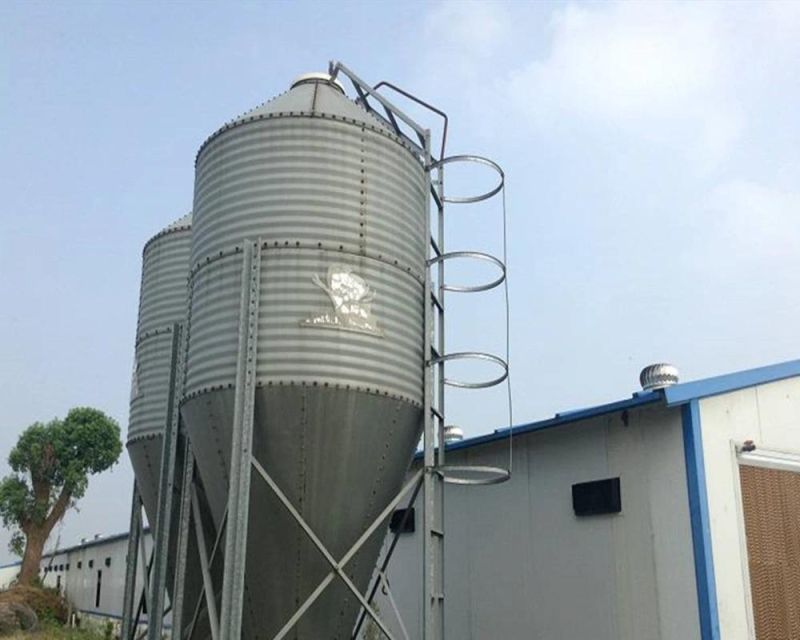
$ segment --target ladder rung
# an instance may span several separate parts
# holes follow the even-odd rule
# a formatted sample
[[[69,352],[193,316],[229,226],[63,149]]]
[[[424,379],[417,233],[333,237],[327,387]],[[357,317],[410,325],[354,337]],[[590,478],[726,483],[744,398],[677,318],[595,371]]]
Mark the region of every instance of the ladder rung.
[[[437,257],[441,257],[442,253],[442,252],[436,240],[431,236],[430,241],[431,246],[433,250]]]
[[[438,408],[431,406],[431,411],[434,416],[440,420],[444,421],[444,417],[443,415],[439,410]]]
[[[433,528],[431,528],[430,531],[432,534],[441,538],[444,538],[444,532],[441,530]]]
[[[439,359],[440,355],[437,349],[433,346],[431,346],[431,358],[435,360]]]
[[[431,292],[431,299],[434,304],[440,311],[444,311],[444,308],[442,303],[439,298],[435,293]]]

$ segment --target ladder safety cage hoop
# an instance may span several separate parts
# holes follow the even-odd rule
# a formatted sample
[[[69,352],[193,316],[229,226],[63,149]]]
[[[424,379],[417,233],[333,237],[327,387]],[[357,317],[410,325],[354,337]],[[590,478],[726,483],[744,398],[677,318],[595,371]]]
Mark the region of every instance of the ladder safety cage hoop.
[[[496,364],[502,369],[502,373],[498,377],[485,381],[472,382],[446,378],[443,379],[444,384],[449,386],[468,389],[481,389],[493,387],[503,382],[508,377],[508,367],[506,362],[499,357],[492,354],[480,352],[456,352],[442,355],[431,359],[428,364],[432,366],[454,360],[478,360],[487,361]]]
[[[470,162],[484,165],[491,168],[498,174],[500,179],[498,184],[490,190],[484,193],[472,196],[443,196],[443,201],[448,203],[459,204],[476,203],[487,200],[498,194],[503,189],[505,181],[505,175],[503,170],[497,163],[490,159],[481,156],[469,154],[449,156],[433,163],[433,168],[439,168],[451,163],[466,162]]]
[[[442,284],[441,289],[454,292],[473,293],[487,291],[495,288],[504,282],[506,275],[506,268],[504,263],[499,259],[491,254],[475,251],[456,251],[438,255],[428,261],[429,266],[452,259],[465,258],[482,261],[489,262],[497,266],[500,271],[500,275],[494,280],[489,283],[469,286],[467,285],[454,285]]]
[[[441,476],[444,482],[448,484],[467,486],[486,486],[504,483],[510,479],[511,475],[510,469],[498,467],[482,465],[445,465],[436,467],[437,472]]]

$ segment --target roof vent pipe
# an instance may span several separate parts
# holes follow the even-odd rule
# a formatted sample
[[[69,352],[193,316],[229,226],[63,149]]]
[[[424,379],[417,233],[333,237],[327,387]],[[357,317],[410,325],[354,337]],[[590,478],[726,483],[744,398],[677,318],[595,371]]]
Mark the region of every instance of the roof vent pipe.
[[[645,367],[641,372],[639,377],[641,386],[644,391],[651,391],[664,388],[678,383],[679,379],[679,372],[676,366],[666,363],[657,363]]]
[[[445,444],[450,444],[456,442],[462,441],[464,436],[463,431],[461,428],[455,425],[447,425],[444,429],[444,438]]]

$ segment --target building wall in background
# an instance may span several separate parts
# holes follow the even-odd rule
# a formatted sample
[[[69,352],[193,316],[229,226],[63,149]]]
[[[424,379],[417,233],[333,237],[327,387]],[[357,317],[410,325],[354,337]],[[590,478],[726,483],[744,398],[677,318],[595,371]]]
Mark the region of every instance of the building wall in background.
[[[115,618],[121,617],[124,589],[128,536],[123,535],[90,541],[84,545],[68,548],[60,552],[44,557],[41,564],[42,569],[40,575],[45,586],[53,588],[58,587],[77,611]],[[6,588],[12,584],[19,572],[19,564],[0,568],[0,588]],[[148,557],[153,544],[148,531],[143,538]],[[137,577],[137,595],[140,591],[142,582],[140,573]],[[100,575],[99,601],[98,596],[98,571]]]
[[[9,588],[16,579],[19,571],[19,563],[7,565],[0,567],[0,590]]]
[[[486,487],[446,487],[446,595],[447,639],[452,640],[559,638],[605,640],[699,640],[698,614],[680,411],[659,406],[633,409],[515,437],[512,480],[504,484]],[[421,636],[421,591],[422,499],[416,504],[416,533],[403,535],[387,575],[411,636]],[[621,482],[622,514],[576,517],[572,505],[572,484],[618,476]],[[448,454],[449,464],[508,465],[508,443],[498,442],[470,447]],[[391,603],[383,596],[379,609],[391,618]]]

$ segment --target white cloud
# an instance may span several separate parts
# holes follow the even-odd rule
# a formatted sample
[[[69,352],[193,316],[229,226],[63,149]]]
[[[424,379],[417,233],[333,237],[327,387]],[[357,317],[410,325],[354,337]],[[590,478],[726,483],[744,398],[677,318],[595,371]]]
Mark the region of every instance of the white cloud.
[[[636,118],[644,116],[661,116],[692,109],[692,103],[698,96],[714,91],[720,67],[718,37],[711,21],[693,18],[660,5],[625,3],[601,10],[569,6],[553,17],[553,42],[550,54],[544,61],[535,61],[512,75],[513,87],[527,93],[535,90],[538,95],[577,113],[614,118]]]
[[[495,124],[481,115],[492,107],[493,102],[502,102],[503,96],[493,95],[494,85],[486,79],[492,77],[500,60],[508,57],[508,46],[514,39],[514,6],[497,2],[466,0],[445,0],[431,5],[424,17],[416,68],[411,82],[420,95],[425,95],[447,111],[454,121],[469,122],[473,133],[480,132],[485,136],[490,136]]]
[[[800,253],[800,192],[773,188],[751,181],[734,181],[722,185],[713,190],[702,207],[705,220],[712,224],[708,230],[710,237],[706,239],[711,245],[707,249],[713,251],[713,255],[723,257],[728,261],[747,268],[757,265],[768,267],[796,265],[797,257]]]
[[[571,3],[544,11],[540,5],[450,0],[431,6],[425,18],[420,73],[427,85],[496,113],[503,112],[515,121],[533,123],[536,132],[560,133],[561,126],[572,131],[575,127],[602,128],[662,149],[700,169],[718,169],[736,152],[751,127],[782,86],[790,91],[800,83],[800,2],[637,2]]]
[[[727,23],[723,6],[704,3],[689,4],[633,3],[627,2],[589,6],[569,5],[555,13],[551,25],[552,44],[547,56],[528,63],[510,74],[509,95],[541,127],[551,126],[564,119],[577,119],[589,125],[606,124],[648,140],[671,146],[682,145],[689,141],[687,152],[702,165],[716,164],[728,151],[741,132],[743,121],[740,105],[730,90],[735,70],[730,66]]]
[[[467,63],[477,58],[490,56],[508,35],[510,26],[509,15],[504,5],[494,2],[488,2],[447,0],[438,5],[427,15],[424,30],[427,41],[440,50],[450,50]],[[446,67],[442,71],[446,72],[450,69]]]

